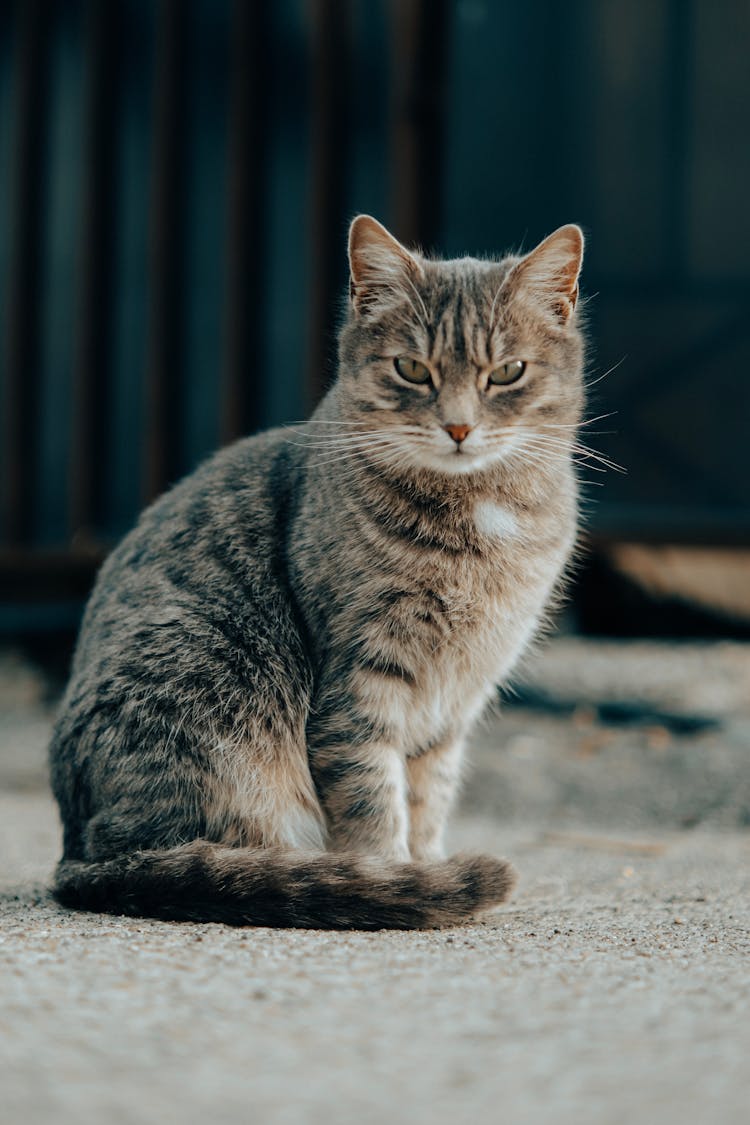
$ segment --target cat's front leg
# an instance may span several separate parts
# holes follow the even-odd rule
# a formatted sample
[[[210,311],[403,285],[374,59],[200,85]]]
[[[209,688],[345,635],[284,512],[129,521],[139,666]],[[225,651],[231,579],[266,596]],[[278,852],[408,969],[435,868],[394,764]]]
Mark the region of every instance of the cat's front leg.
[[[401,862],[409,860],[407,785],[403,755],[384,740],[359,741],[355,732],[342,730],[338,735],[311,739],[309,743],[310,766],[317,792],[327,820],[329,845],[332,850],[365,854]]]
[[[445,856],[443,837],[448,814],[457,790],[464,745],[463,738],[446,738],[406,759],[410,822],[409,846],[412,857],[417,860],[441,859]]]

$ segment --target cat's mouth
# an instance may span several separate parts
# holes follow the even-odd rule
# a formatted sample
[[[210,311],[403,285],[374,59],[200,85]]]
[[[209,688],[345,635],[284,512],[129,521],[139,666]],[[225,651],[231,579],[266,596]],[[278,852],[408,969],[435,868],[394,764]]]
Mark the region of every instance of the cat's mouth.
[[[448,474],[466,474],[479,471],[500,460],[501,456],[498,450],[467,448],[458,445],[452,450],[437,450],[423,454],[420,458],[426,468]]]

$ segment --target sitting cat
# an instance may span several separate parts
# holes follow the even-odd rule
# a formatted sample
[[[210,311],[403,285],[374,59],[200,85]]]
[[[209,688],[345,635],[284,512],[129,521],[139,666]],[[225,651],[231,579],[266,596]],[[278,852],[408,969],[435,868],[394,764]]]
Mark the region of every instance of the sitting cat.
[[[350,230],[350,303],[341,332],[338,378],[308,424],[259,434],[223,450],[153,504],[103,566],[88,606],[51,748],[52,781],[64,824],[64,852],[54,884],[58,901],[84,909],[228,923],[335,928],[425,927],[466,921],[504,900],[514,880],[509,864],[486,856],[444,859],[443,829],[457,783],[466,735],[537,631],[575,541],[578,498],[572,451],[583,404],[582,341],[575,314],[583,241],[577,226],[564,226],[524,257],[435,261],[406,249],[370,216],[358,216]]]

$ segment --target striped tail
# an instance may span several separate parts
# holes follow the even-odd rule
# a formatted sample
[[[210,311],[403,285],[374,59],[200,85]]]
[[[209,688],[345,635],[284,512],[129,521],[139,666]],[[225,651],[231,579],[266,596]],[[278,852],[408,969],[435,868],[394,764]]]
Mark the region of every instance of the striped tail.
[[[374,859],[332,854],[308,856],[297,853],[229,848],[202,840],[163,851],[145,851],[97,862],[62,860],[58,867],[53,892],[60,904],[84,910],[185,921],[220,922],[232,925],[368,930],[433,928],[464,923],[507,899],[516,879],[507,862],[484,856],[460,856],[438,862],[390,864]]]

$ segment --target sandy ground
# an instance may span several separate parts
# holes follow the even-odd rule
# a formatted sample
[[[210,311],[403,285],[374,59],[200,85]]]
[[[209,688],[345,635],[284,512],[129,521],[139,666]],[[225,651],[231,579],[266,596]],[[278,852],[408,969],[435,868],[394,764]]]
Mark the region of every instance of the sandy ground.
[[[739,646],[596,645],[559,640],[527,671],[523,700],[479,731],[452,844],[508,855],[521,874],[514,900],[482,925],[427,933],[330,934],[174,924],[67,913],[50,902],[43,887],[58,850],[58,820],[45,786],[43,756],[50,715],[40,678],[11,653],[0,657],[0,1120],[3,1124],[193,1122],[345,1123],[540,1122],[567,1124],[747,1122],[748,1118],[750,1030],[750,650]]]

